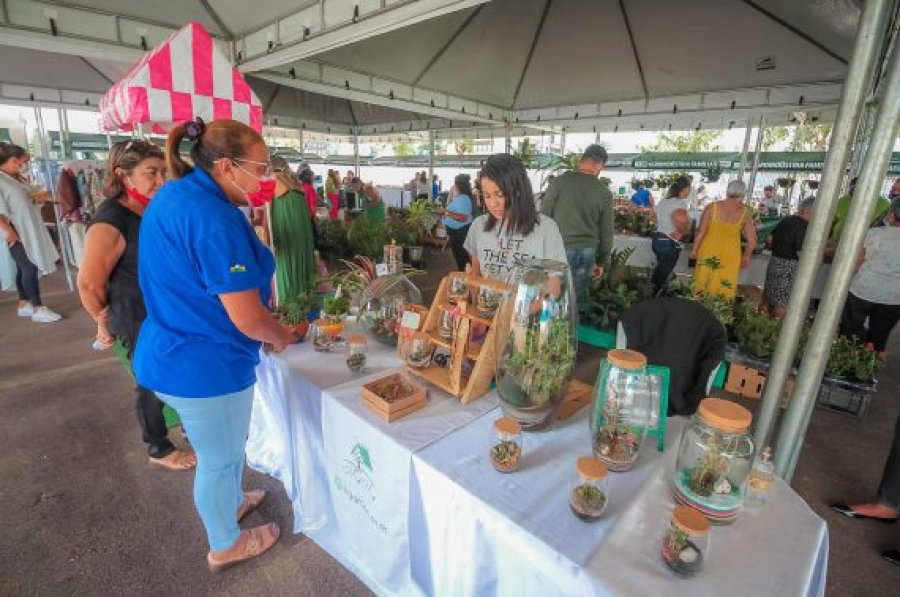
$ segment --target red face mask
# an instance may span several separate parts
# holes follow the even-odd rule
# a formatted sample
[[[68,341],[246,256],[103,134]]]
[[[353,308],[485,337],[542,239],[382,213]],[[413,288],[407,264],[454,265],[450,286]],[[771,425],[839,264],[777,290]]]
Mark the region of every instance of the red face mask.
[[[258,179],[258,187],[255,191],[246,193],[246,199],[252,207],[262,207],[271,201],[274,195],[276,184],[276,180],[271,177],[262,177]]]
[[[151,200],[151,198],[141,193],[134,188],[126,188],[126,194],[132,199],[136,201],[142,205],[146,208]]]

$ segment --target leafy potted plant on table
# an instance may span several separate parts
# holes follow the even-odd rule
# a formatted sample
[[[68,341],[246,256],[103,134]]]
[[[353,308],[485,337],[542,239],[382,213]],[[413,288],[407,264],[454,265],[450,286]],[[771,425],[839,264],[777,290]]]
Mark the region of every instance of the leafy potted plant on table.
[[[275,313],[281,324],[291,328],[297,337],[298,342],[303,340],[309,328],[309,323],[307,319],[311,304],[309,295],[302,293],[297,296],[284,302],[276,308]]]

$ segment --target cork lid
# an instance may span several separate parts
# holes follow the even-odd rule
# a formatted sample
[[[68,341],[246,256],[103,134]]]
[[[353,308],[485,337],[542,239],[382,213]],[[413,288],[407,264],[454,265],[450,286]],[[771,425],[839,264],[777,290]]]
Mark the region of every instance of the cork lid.
[[[349,344],[367,344],[367,340],[364,334],[355,333],[345,335],[346,342]]]
[[[702,535],[707,533],[710,528],[710,521],[701,513],[687,506],[680,505],[673,508],[672,520],[675,525],[687,533],[695,535]]]
[[[606,358],[611,364],[621,369],[632,370],[641,369],[647,367],[647,359],[645,355],[636,351],[628,349],[612,349],[607,353]]]
[[[701,401],[697,411],[700,419],[711,426],[726,432],[742,432],[748,430],[752,422],[752,413],[747,409],[733,402],[718,398],[709,397]]]
[[[605,478],[607,475],[607,468],[600,460],[590,457],[583,457],[578,459],[576,466],[578,473],[584,478],[592,480],[599,480]]]
[[[508,436],[514,436],[521,433],[521,425],[514,419],[507,417],[503,417],[494,421],[494,428],[497,433]]]

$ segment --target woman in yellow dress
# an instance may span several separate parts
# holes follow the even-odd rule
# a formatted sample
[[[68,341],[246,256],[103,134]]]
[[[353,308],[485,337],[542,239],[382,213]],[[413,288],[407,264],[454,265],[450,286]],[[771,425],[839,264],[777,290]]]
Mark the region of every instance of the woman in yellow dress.
[[[692,257],[697,260],[693,285],[694,293],[712,293],[731,298],[735,297],[740,270],[748,267],[751,257],[756,245],[756,233],[753,220],[744,202],[746,195],[746,185],[741,181],[732,181],[727,187],[725,199],[707,206],[702,214],[698,232],[693,247]],[[741,232],[747,240],[743,253],[741,249]]]

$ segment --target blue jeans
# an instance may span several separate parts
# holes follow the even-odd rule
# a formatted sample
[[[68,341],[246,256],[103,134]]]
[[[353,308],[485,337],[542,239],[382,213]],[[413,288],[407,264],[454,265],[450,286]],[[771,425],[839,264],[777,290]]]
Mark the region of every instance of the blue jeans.
[[[596,263],[596,248],[591,247],[589,248],[567,249],[566,254],[574,284],[576,300],[581,300],[583,295],[587,290],[590,282],[592,278],[593,268]]]
[[[178,412],[197,456],[197,465],[194,484],[194,501],[208,536],[210,549],[217,551],[228,549],[238,540],[240,531],[237,519],[237,511],[243,499],[242,486],[245,446],[248,433],[253,399],[253,386],[239,392],[206,398],[184,398],[158,393],[159,398]]]
[[[652,242],[651,247],[656,257],[656,264],[652,274],[651,282],[656,290],[663,286],[668,280],[678,261],[681,251],[681,245],[664,234],[656,233],[652,238]]]

